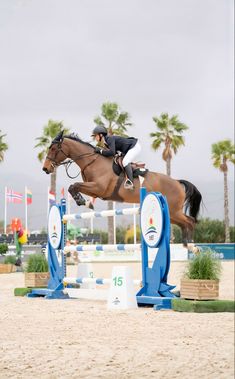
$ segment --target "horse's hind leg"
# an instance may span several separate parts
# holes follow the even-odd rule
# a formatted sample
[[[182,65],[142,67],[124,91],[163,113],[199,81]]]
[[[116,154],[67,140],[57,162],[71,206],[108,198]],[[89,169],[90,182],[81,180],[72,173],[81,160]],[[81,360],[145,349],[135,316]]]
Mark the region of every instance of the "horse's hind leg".
[[[182,228],[181,226],[182,234],[182,241],[183,245],[187,247],[188,243],[192,242],[193,231],[190,229],[184,226]]]
[[[172,223],[176,224],[181,228],[182,232],[182,241],[184,246],[187,246],[188,242],[192,242],[193,233],[195,226],[195,220],[191,217],[186,215],[181,212],[179,213],[173,215],[175,216],[171,217],[171,219]]]

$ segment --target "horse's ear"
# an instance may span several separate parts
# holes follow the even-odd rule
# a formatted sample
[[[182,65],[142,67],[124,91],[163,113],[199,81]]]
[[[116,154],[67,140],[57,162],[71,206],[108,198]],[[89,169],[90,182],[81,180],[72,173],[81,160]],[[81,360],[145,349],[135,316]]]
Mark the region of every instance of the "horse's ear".
[[[57,136],[54,138],[53,142],[55,143],[62,142],[64,131],[60,131],[62,132],[59,132]]]
[[[63,130],[58,134],[58,138],[59,142],[61,142],[63,138],[64,131]]]

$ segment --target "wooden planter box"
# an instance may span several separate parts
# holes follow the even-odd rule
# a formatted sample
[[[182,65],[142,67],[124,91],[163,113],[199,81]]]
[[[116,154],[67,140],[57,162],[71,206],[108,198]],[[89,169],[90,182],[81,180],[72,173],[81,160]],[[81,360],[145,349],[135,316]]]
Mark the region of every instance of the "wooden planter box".
[[[50,276],[49,272],[41,272],[29,273],[25,272],[25,287],[31,287],[29,288],[36,287],[47,287],[49,278]]]
[[[181,279],[181,285],[180,294],[181,298],[199,300],[213,300],[218,298],[219,296],[219,281],[217,280],[203,280],[185,279]]]
[[[16,266],[12,264],[0,264],[0,274],[5,273],[9,273],[16,272]]]

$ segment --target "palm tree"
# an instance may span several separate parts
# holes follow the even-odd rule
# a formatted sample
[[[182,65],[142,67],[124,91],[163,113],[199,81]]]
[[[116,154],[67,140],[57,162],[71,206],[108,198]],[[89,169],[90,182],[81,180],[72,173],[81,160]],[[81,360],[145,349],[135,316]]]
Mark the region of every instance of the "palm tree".
[[[4,154],[8,149],[8,147],[7,143],[4,142],[3,139],[6,135],[7,134],[1,134],[2,133],[0,129],[0,162],[2,162],[4,159]]]
[[[43,149],[38,153],[38,158],[41,163],[45,158],[47,154],[49,146],[51,145],[51,143],[58,133],[64,130],[65,134],[69,133],[69,129],[64,128],[63,122],[59,121],[49,120],[47,124],[43,128],[43,135],[35,139],[39,141],[35,146],[35,148],[39,148]],[[56,194],[56,168],[51,175],[50,188],[50,190]]]
[[[235,163],[235,147],[230,140],[224,140],[217,143],[213,144],[212,145],[212,158],[214,167],[218,168],[223,172],[224,176],[224,212],[225,234],[225,242],[230,242],[229,223],[229,215],[228,192],[228,183],[227,179],[228,167],[228,162]]]
[[[121,112],[121,111],[117,103],[106,102],[102,104],[101,109],[101,116],[94,117],[94,121],[96,125],[101,125],[106,127],[109,135],[127,136],[126,132],[128,127],[133,125],[129,120],[130,116],[127,112]],[[114,241],[114,236],[113,217],[108,217],[108,243],[113,245]],[[109,210],[113,209],[113,202],[109,200],[107,206]]]
[[[168,176],[171,176],[171,162],[173,155],[173,153],[176,154],[180,146],[184,145],[184,138],[182,135],[183,132],[188,129],[188,126],[178,120],[178,115],[174,115],[171,117],[169,117],[168,113],[163,113],[158,117],[153,117],[153,121],[154,121],[158,130],[156,132],[150,133],[150,136],[154,138],[152,143],[152,147],[155,151],[159,149],[163,144],[164,146],[162,157],[165,162],[166,160],[166,172]]]
[[[108,103],[103,103],[101,109],[101,116],[97,116],[94,120],[95,124],[105,126],[108,130],[108,134],[111,135],[127,136],[126,131],[127,133],[127,128],[133,124],[129,121],[129,114],[126,112],[121,112],[117,103],[112,103],[106,102]]]

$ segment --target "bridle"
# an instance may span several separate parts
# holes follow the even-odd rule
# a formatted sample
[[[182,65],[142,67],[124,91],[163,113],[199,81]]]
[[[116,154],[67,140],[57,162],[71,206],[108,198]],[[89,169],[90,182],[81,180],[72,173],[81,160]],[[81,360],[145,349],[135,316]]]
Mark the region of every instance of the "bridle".
[[[53,158],[48,155],[46,156],[46,160],[48,160],[50,161],[53,168],[55,168],[61,165],[65,165],[70,161],[63,161],[60,163],[56,162],[56,158],[59,153],[62,152],[64,155],[66,160],[67,157],[68,159],[68,155],[63,151],[62,146],[62,142],[55,142],[50,145],[49,149],[50,151],[51,146],[55,144],[59,145],[58,146],[58,150],[55,153],[54,157]]]
[[[60,166],[64,165],[65,167],[66,173],[69,178],[74,179],[79,176],[80,172],[85,176],[84,172],[88,166],[89,166],[95,162],[99,155],[95,151],[91,153],[84,153],[74,157],[73,159],[66,159],[70,157],[63,151],[62,147],[63,139],[59,142],[55,142],[50,145],[49,150],[52,145],[57,144],[58,149],[57,150],[53,158],[47,154],[46,159],[50,161],[53,168],[54,169]],[[76,163],[76,161],[84,158],[85,157],[94,156],[95,154],[95,158],[84,167],[77,175],[73,177],[69,175],[68,170],[72,163]],[[59,163],[55,161],[57,156],[61,151],[65,157],[65,160]]]

